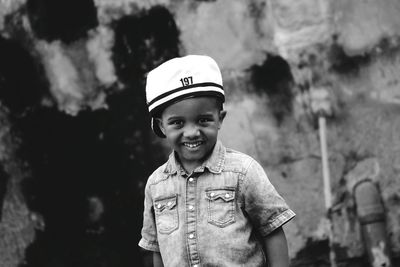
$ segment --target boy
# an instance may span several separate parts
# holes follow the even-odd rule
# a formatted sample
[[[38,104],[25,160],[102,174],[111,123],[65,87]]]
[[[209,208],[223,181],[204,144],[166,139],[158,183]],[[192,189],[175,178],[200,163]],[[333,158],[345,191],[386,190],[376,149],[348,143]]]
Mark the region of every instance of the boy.
[[[149,177],[145,191],[144,216],[142,235],[139,246],[153,252],[153,266],[265,266],[267,262],[272,267],[289,265],[287,243],[281,226],[295,216],[269,181],[262,167],[252,158],[244,154],[224,147],[216,137],[227,112],[223,110],[224,95],[221,73],[215,61],[207,56],[190,55],[185,57],[169,60],[153,70],[147,75],[146,95],[154,132],[161,137],[166,138],[173,151],[166,163],[160,167]]]

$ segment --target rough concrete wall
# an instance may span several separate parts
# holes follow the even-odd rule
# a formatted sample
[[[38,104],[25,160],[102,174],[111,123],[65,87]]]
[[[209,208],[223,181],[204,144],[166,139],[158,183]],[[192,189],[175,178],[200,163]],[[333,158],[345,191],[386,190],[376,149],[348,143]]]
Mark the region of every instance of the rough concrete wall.
[[[222,66],[226,79],[228,99],[227,107],[228,113],[221,135],[226,144],[250,154],[263,163],[272,180],[299,215],[287,228],[290,250],[293,258],[312,240],[326,239],[325,213],[319,140],[314,114],[310,113],[311,90],[327,85],[333,111],[328,121],[328,143],[334,203],[338,210],[333,219],[338,260],[361,257],[365,253],[352,201],[346,186],[346,174],[366,158],[374,160],[379,165],[379,172],[376,176],[387,211],[387,224],[393,251],[397,255],[399,251],[398,242],[398,206],[397,202],[399,185],[396,181],[396,166],[392,160],[397,158],[399,141],[395,132],[399,126],[398,113],[398,51],[397,46],[399,21],[396,1],[354,3],[316,0],[312,1],[252,1],[248,3],[236,2],[228,4],[224,1],[201,3],[189,10],[187,1],[177,8],[176,15],[182,34],[183,45],[186,53],[205,53],[215,56]],[[260,65],[268,58],[267,53],[282,56],[288,63],[296,85],[293,89],[292,112],[281,123],[274,118],[272,95],[255,93],[248,70],[254,65]],[[251,11],[254,7],[258,10],[257,16]],[[208,39],[202,43],[202,37]]]
[[[25,250],[35,237],[35,229],[42,229],[44,223],[39,215],[29,210],[21,190],[21,182],[29,175],[29,171],[18,156],[18,147],[20,142],[9,118],[9,110],[0,107],[0,123],[1,127],[0,134],[0,237],[0,260],[1,266],[17,266],[25,260]]]
[[[335,33],[338,34],[338,41],[344,48],[347,54],[352,55],[358,55],[370,51],[375,48],[382,42],[393,42],[392,46],[398,46],[398,41],[400,21],[398,16],[400,9],[400,3],[395,0],[387,0],[379,2],[371,1],[332,1],[332,5],[334,20]]]
[[[321,156],[316,115],[312,108],[314,91],[322,88],[329,96],[331,111],[328,117],[328,146],[334,209],[332,214],[337,258],[346,263],[365,255],[350,186],[354,180],[369,176],[379,185],[386,210],[387,227],[393,256],[400,256],[400,184],[397,177],[400,173],[399,104],[400,99],[398,74],[400,66],[398,0],[377,1],[281,0],[253,0],[249,1],[229,0],[204,1],[164,0],[143,1],[129,0],[95,0],[98,26],[88,32],[87,36],[71,43],[58,40],[43,40],[32,35],[27,17],[18,8],[25,5],[25,1],[0,1],[0,28],[3,36],[20,40],[21,33],[26,36],[22,40],[32,45],[33,53],[41,61],[49,83],[49,94],[42,99],[41,106],[56,106],[61,111],[75,116],[85,109],[102,110],[107,106],[107,96],[124,89],[123,83],[116,73],[112,47],[115,41],[114,22],[120,19],[161,5],[170,11],[179,30],[180,54],[208,54],[214,57],[222,68],[227,96],[226,107],[228,114],[220,136],[226,145],[250,154],[262,163],[272,181],[298,215],[285,229],[288,239],[293,266],[311,266],[320,259],[326,264],[328,245],[326,241],[328,237],[322,179]],[[19,21],[19,31],[15,31],[12,20],[5,24],[5,15]],[[360,174],[358,170],[371,165],[378,167]],[[153,44],[149,38],[145,44]]]

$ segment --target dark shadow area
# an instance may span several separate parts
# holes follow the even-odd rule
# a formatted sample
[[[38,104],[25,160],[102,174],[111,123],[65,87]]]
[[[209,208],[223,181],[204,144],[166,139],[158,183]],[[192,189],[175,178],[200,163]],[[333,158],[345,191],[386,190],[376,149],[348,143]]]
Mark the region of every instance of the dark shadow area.
[[[0,112],[6,112],[11,121],[16,121],[33,108],[39,104],[44,93],[43,87],[45,84],[43,77],[43,71],[42,67],[23,46],[13,40],[6,39],[0,36],[0,104],[2,107]],[[10,175],[6,170],[0,161],[0,223],[2,218],[4,198],[6,193]],[[3,123],[0,119],[0,127],[4,127]]]
[[[50,42],[56,40],[61,40],[66,43],[69,43],[84,37],[87,35],[87,31],[98,26],[97,13],[93,0],[28,0],[26,5],[31,25],[38,38],[43,39]]]
[[[285,116],[291,114],[292,110],[292,105],[293,95],[292,88],[294,84],[294,80],[288,63],[280,56],[268,54],[266,59],[261,66],[255,65],[250,68],[252,82],[257,92],[267,94],[269,99],[268,106],[277,120],[278,124],[282,122]]]
[[[37,63],[34,58],[30,55],[28,51],[17,42],[12,40],[5,39],[0,36],[0,98],[2,103],[9,109],[11,114],[19,115],[35,105],[38,105],[44,92],[43,87],[45,83],[42,78],[43,76],[43,71],[42,66]]]
[[[308,239],[304,248],[300,250],[292,260],[291,262],[291,266],[302,267],[331,267],[330,258],[330,253],[329,240],[314,240]],[[346,248],[342,248],[334,245],[334,249],[336,262],[336,267],[366,267],[370,266],[364,257],[349,258],[346,252]]]
[[[140,262],[140,255],[136,245],[141,224],[142,187],[156,160],[149,152],[151,145],[144,125],[129,122],[130,113],[126,112],[120,108],[130,106],[133,98],[127,94],[123,99],[119,98],[117,103],[111,103],[109,111],[82,112],[75,118],[53,109],[41,109],[27,117],[23,124],[25,150],[24,156],[28,155],[34,176],[25,183],[25,193],[30,209],[42,214],[45,221],[45,232],[39,232],[35,241],[27,251],[27,266],[130,266]]]
[[[160,6],[156,6],[151,9],[144,11],[139,15],[133,16],[126,16],[115,22],[113,26],[115,30],[115,45],[113,51],[113,58],[118,75],[122,81],[129,85],[139,81],[144,85],[144,80],[137,77],[142,77],[149,71],[156,66],[171,58],[178,56],[180,48],[179,31],[172,15],[166,8]],[[144,90],[141,95],[144,97]]]
[[[143,254],[138,246],[142,224],[143,200],[143,191],[148,175],[165,160],[162,150],[154,144],[150,126],[144,91],[145,75],[150,69],[166,60],[179,55],[179,33],[172,16],[166,8],[155,7],[146,11],[142,11],[114,22],[115,42],[113,49],[113,59],[119,79],[124,85],[124,90],[114,90],[110,87],[110,94],[107,98],[108,110],[82,111],[75,117],[59,112],[57,108],[37,107],[18,120],[15,125],[20,129],[23,142],[19,154],[28,162],[32,172],[32,177],[24,182],[24,193],[30,210],[37,212],[43,216],[45,223],[44,231],[37,231],[36,239],[26,251],[26,263],[20,266],[29,267],[114,267],[149,266],[143,259]]]
[[[329,241],[327,240],[315,241],[308,239],[306,244],[303,249],[299,251],[291,262],[294,266],[305,267],[330,267],[329,256]]]
[[[2,165],[0,163],[0,223],[2,219],[3,204],[4,200],[4,199],[7,189],[7,185],[9,178],[8,180],[8,175],[5,171]]]
[[[346,54],[342,46],[341,46],[335,42],[331,45],[328,57],[330,63],[331,69],[335,72],[345,75],[356,75],[361,67],[366,65],[370,62],[371,58],[368,54],[363,55],[351,56],[346,55]]]

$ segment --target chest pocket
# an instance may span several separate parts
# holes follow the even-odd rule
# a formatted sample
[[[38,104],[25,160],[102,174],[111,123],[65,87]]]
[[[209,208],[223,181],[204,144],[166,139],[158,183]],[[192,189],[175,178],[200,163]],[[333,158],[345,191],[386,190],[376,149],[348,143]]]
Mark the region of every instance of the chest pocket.
[[[208,201],[208,221],[209,223],[219,227],[225,227],[235,222],[235,188],[225,188],[221,189],[206,189],[206,198]]]
[[[177,199],[177,195],[168,197],[155,200],[154,205],[155,215],[157,228],[159,233],[164,234],[170,234],[178,228],[179,224],[178,216]]]

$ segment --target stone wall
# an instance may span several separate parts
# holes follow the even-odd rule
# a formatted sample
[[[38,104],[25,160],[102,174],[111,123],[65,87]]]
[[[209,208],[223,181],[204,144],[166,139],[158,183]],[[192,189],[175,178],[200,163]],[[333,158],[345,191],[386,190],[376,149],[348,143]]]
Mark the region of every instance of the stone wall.
[[[226,145],[250,154],[263,165],[271,180],[297,214],[296,218],[285,226],[293,266],[328,266],[328,245],[327,213],[324,203],[320,142],[316,112],[313,104],[319,92],[323,91],[328,102],[327,123],[327,136],[333,205],[331,216],[333,224],[334,246],[337,259],[344,266],[363,266],[366,255],[351,189],[354,179],[371,178],[379,187],[386,212],[386,225],[394,259],[400,258],[400,184],[397,177],[400,173],[400,94],[399,86],[400,54],[399,45],[400,3],[395,0],[374,1],[284,0],[223,0],[209,1],[161,0],[101,0],[63,3],[63,9],[50,5],[48,1],[13,1],[1,0],[0,5],[0,32],[3,43],[15,42],[31,55],[39,77],[33,93],[22,86],[19,95],[0,92],[0,101],[7,111],[0,111],[11,125],[20,131],[21,145],[15,141],[0,139],[0,145],[8,148],[0,153],[28,144],[25,151],[37,151],[44,161],[48,155],[57,156],[44,138],[36,139],[32,137],[44,132],[57,130],[43,124],[28,124],[29,119],[48,120],[49,124],[58,121],[86,134],[84,138],[76,139],[71,131],[58,137],[69,139],[68,144],[90,144],[85,153],[92,159],[91,149],[107,154],[116,145],[119,149],[113,150],[127,166],[118,181],[119,186],[135,183],[134,189],[122,192],[123,200],[114,195],[121,191],[117,185],[110,190],[98,185],[93,191],[89,186],[95,179],[84,176],[79,198],[73,200],[77,206],[91,199],[98,199],[106,218],[110,207],[119,207],[122,215],[129,207],[127,194],[137,194],[135,208],[141,209],[141,196],[146,175],[165,158],[166,152],[157,157],[145,156],[150,146],[166,147],[149,132],[143,102],[143,79],[146,72],[172,56],[190,54],[207,54],[215,58],[222,68],[227,97],[226,108],[228,112],[220,137]],[[39,180],[35,173],[50,175],[46,164],[15,154],[0,157],[0,163],[5,166],[15,159],[27,160],[24,175],[13,175],[6,168],[5,175],[12,181],[24,178],[34,183]],[[110,172],[121,165],[104,156],[101,162],[111,161],[110,168],[103,169],[90,160],[86,175]],[[104,229],[113,233],[118,225],[100,220],[82,226],[84,231]],[[25,215],[25,204],[10,197],[5,199],[0,230],[5,226],[4,216],[13,204]],[[25,235],[21,250],[28,247],[38,221],[36,215],[28,234],[21,229],[15,235]],[[94,252],[97,244],[107,250],[105,234],[101,233],[89,239]],[[26,199],[33,214],[41,214],[40,209],[30,202],[30,197],[49,192],[28,191]],[[58,164],[72,162],[79,168],[78,162],[66,157],[54,162]],[[119,253],[113,252],[106,255],[110,267]],[[35,251],[34,241],[28,253],[28,263]],[[56,19],[53,14],[69,12],[68,16]],[[136,230],[131,233],[134,245],[139,234]],[[30,145],[40,140],[46,149]],[[133,223],[134,218],[124,217],[125,223]],[[129,100],[136,104],[137,110],[130,107]],[[101,175],[104,185],[111,181]],[[136,176],[137,167],[145,170]],[[88,260],[102,258],[93,254]],[[25,94],[29,95],[29,101],[22,101]],[[0,74],[7,78],[4,66]],[[43,220],[51,220],[51,215],[45,215]],[[80,14],[73,13],[81,5]],[[76,221],[88,219],[83,215]],[[41,238],[42,244],[51,241]],[[10,261],[7,266],[17,266]],[[58,144],[56,137],[51,144]],[[103,238],[97,243],[94,238]]]

